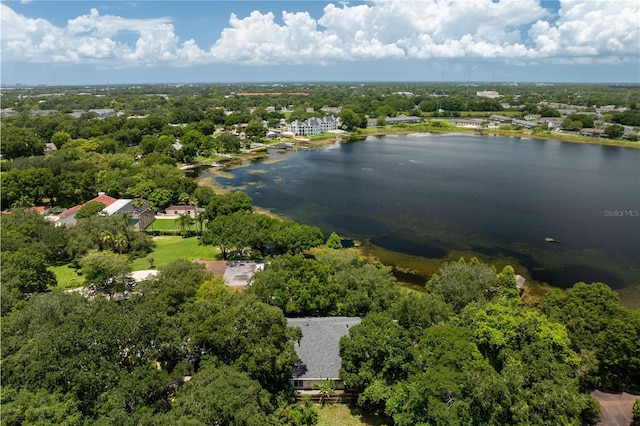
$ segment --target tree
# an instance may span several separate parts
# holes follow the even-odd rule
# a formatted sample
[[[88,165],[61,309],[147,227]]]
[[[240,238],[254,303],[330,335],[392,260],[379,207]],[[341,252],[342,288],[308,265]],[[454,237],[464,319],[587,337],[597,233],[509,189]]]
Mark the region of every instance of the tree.
[[[288,316],[313,316],[334,315],[338,314],[338,302],[342,300],[346,290],[331,280],[332,268],[313,259],[307,259],[300,255],[283,255],[272,259],[268,268],[256,274],[250,289],[262,301],[278,307]]]
[[[436,424],[491,424],[491,416],[480,416],[481,406],[491,406],[490,402],[480,400],[475,401],[470,397],[475,393],[486,399],[491,396],[479,390],[485,382],[493,383],[497,378],[474,344],[468,341],[464,329],[445,325],[437,325],[428,329],[421,338],[415,350],[416,358],[414,365],[418,368],[408,379],[397,384],[385,405],[385,413],[393,419],[395,425]],[[495,403],[493,410],[499,409],[500,405]]]
[[[71,137],[69,133],[62,131],[57,131],[51,136],[50,141],[52,143],[59,149],[66,143],[70,141]]]
[[[606,126],[604,130],[604,133],[608,135],[610,138],[615,139],[620,138],[624,133],[624,128],[622,125],[616,124],[611,124],[613,125]]]
[[[210,362],[177,392],[171,410],[165,415],[159,415],[154,424],[222,424],[232,426],[261,426],[269,424],[269,416],[273,410],[269,393],[261,387],[258,382],[249,378],[247,374],[227,366],[215,366],[215,362]]]
[[[180,228],[181,234],[185,235],[186,234],[190,231],[190,227],[193,223],[193,218],[188,214],[180,214],[175,220],[176,223],[179,224]]]
[[[104,249],[109,249],[109,250],[113,248],[115,238],[114,234],[110,231],[109,230],[105,230],[100,233],[100,245],[101,249],[106,250]]]
[[[321,385],[317,385],[313,388],[319,390],[320,401],[322,408],[327,402],[331,402],[331,398],[335,395],[335,384],[334,380],[330,379],[323,379]]]
[[[580,130],[584,128],[584,124],[580,121],[572,119],[568,117],[563,120],[562,125],[562,129],[569,131],[576,131]]]
[[[252,215],[245,212],[239,211],[231,214],[216,216],[215,219],[208,221],[207,229],[203,232],[200,238],[200,243],[206,245],[213,245],[218,246],[225,261],[232,249],[238,254],[246,247],[250,247],[253,238],[251,225],[252,221]]]
[[[20,157],[27,157],[37,155],[44,155],[44,141],[34,134],[33,129],[22,128],[9,124],[3,125],[1,130],[2,136],[2,153],[4,159],[14,159]]]
[[[349,131],[353,131],[357,128],[362,128],[366,127],[366,118],[363,116],[354,112],[352,109],[347,108],[343,108],[340,114],[343,129]]]
[[[76,214],[76,219],[82,219],[94,216],[101,212],[105,207],[104,203],[97,201],[90,201],[81,207]]]
[[[285,406],[281,406],[273,413],[272,417],[275,424],[283,426],[312,426],[318,423],[318,412],[314,409],[312,399],[306,394],[302,399],[302,404],[295,403]]]
[[[618,304],[618,295],[609,287],[602,283],[587,284],[580,282],[565,291],[553,290],[545,294],[540,303],[540,309],[551,318],[565,325],[572,343],[572,348],[584,356],[592,355],[597,361],[597,368],[587,372],[583,387],[596,387],[620,391],[636,387],[640,380],[640,312],[623,308]]]
[[[129,242],[127,236],[123,233],[119,233],[114,237],[113,242],[113,247],[117,250],[119,254],[123,254],[127,250],[129,246]]]
[[[249,196],[242,192],[236,192],[234,193],[218,195],[220,194],[213,194],[205,210],[207,218],[210,220],[214,219],[217,215],[229,215],[236,212],[253,212],[252,200]]]
[[[333,231],[324,246],[330,249],[339,249],[343,248],[342,242],[339,236],[334,232]]]
[[[342,361],[342,367],[339,374],[347,386],[361,392],[378,380],[389,385],[407,377],[407,369],[412,359],[412,355],[409,349],[412,345],[408,333],[387,315],[379,313],[373,313],[366,316],[359,325],[354,326],[349,329],[349,335],[341,338],[340,343],[340,354]],[[374,409],[381,407],[369,406]]]
[[[282,253],[299,254],[306,250],[319,245],[324,241],[323,234],[319,228],[307,225],[303,225],[291,220],[286,220],[279,223],[275,226],[271,228],[273,241],[275,242],[277,253]]]
[[[48,263],[44,253],[30,250],[26,247],[21,249],[2,253],[2,268],[1,273],[3,285],[15,288],[22,293],[40,292],[45,291],[48,287],[57,285],[57,281],[55,275],[47,269]]]
[[[251,121],[246,127],[244,132],[247,137],[253,142],[257,142],[258,141],[266,136],[267,130],[260,121]]]
[[[427,289],[431,292],[441,295],[445,301],[453,306],[455,312],[459,312],[468,304],[472,302],[482,302],[486,300],[490,290],[496,286],[496,275],[494,271],[474,258],[468,263],[461,259],[457,262],[449,262],[442,264],[438,272],[434,274],[427,284]]]
[[[80,263],[85,280],[86,285],[94,292],[104,292],[112,296],[116,293],[131,290],[132,280],[129,276],[130,271],[130,267],[125,256],[109,252],[104,252],[92,250],[80,259]]]

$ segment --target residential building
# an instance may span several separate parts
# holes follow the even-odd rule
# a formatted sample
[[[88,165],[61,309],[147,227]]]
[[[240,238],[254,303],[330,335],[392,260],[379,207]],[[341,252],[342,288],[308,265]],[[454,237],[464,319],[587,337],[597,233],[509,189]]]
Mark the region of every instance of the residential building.
[[[57,114],[60,112],[57,110],[31,110],[30,113],[32,115],[36,115],[45,116]]]
[[[321,385],[324,380],[334,380],[336,390],[345,390],[344,382],[338,377],[341,366],[341,360],[339,352],[339,344],[340,338],[348,334],[349,330],[352,326],[360,324],[362,318],[356,317],[320,317],[316,318],[287,318],[288,326],[302,328],[302,338],[295,347],[299,360],[294,366],[292,380],[294,388],[299,391],[307,391]]]
[[[408,123],[419,123],[423,120],[419,117],[415,116],[408,116],[404,114],[401,114],[396,117],[386,117],[386,122],[387,124]]]
[[[527,121],[525,120],[513,119],[511,124],[514,126],[520,126],[527,129],[532,129],[538,126],[538,122]]]
[[[476,91],[476,96],[481,97],[489,98],[493,99],[498,98],[500,97],[499,92],[495,91],[478,91],[477,93]]]
[[[105,118],[116,114],[116,111],[113,109],[108,108],[104,109],[90,109],[89,112],[93,112],[97,114],[97,118]]]
[[[44,151],[44,155],[49,155],[58,150],[55,144],[51,143],[45,143]]]
[[[510,124],[512,123],[513,119],[514,118],[506,116],[494,114],[492,115],[490,115],[489,119],[492,121],[496,121],[501,123]]]
[[[173,205],[166,208],[163,213],[158,215],[159,216],[176,218],[181,215],[185,214],[195,219],[198,211],[198,208],[194,205]]]
[[[339,107],[333,107],[325,106],[321,108],[321,110],[322,112],[327,115],[330,114],[340,114],[342,110],[342,107],[338,106]]]
[[[2,108],[4,109],[0,109],[0,116],[3,117],[8,117],[15,116],[20,114],[21,113],[10,108]]]
[[[539,124],[543,124],[546,123],[548,127],[549,130],[562,128],[561,127],[564,119],[559,117],[540,117],[542,118],[538,119]]]
[[[204,265],[207,271],[215,275],[222,276],[225,284],[235,290],[245,290],[250,284],[252,279],[256,272],[264,270],[264,263],[253,261],[231,261],[221,260],[207,261],[199,259],[193,261]]]
[[[458,127],[475,128],[481,128],[484,120],[482,119],[453,119],[450,121],[453,121]]]
[[[105,215],[111,216],[111,215],[123,213],[127,213],[131,215],[135,212],[135,208],[134,208],[132,199],[119,199],[102,209],[102,213]]]
[[[322,118],[312,117],[305,121],[295,120],[287,126],[287,131],[295,135],[304,136],[315,136],[320,134],[323,132],[337,130],[340,123],[340,119],[333,116],[325,116]]]
[[[54,221],[56,226],[65,225],[75,225],[76,221],[76,214],[83,206],[89,202],[99,202],[104,204],[106,208],[118,200],[101,192],[98,196],[84,204],[75,206],[68,209],[58,215],[59,221]]]

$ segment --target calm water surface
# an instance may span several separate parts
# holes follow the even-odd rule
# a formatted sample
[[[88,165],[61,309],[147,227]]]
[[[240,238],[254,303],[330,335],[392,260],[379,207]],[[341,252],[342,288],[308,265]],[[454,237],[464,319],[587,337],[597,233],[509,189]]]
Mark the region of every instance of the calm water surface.
[[[452,250],[472,252],[484,256],[516,259],[533,279],[565,288],[578,281],[603,281],[616,288],[640,284],[640,150],[540,140],[454,134],[442,135],[414,134],[370,137],[363,141],[337,144],[322,150],[279,153],[271,150],[271,158],[231,171],[231,177],[215,177],[219,185],[244,190],[253,200],[254,204],[295,220],[320,227],[326,235],[334,231],[344,237],[366,241],[393,251],[429,258],[446,258]],[[545,242],[547,236],[560,243]]]

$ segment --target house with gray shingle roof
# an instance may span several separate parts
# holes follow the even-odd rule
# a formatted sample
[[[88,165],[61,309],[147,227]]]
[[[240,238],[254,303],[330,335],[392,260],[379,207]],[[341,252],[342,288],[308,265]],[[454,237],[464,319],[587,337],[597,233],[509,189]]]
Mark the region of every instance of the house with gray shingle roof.
[[[344,382],[338,377],[341,366],[341,359],[339,353],[339,342],[341,337],[347,335],[352,326],[360,324],[362,318],[356,317],[320,317],[316,318],[287,318],[288,326],[302,328],[302,338],[299,343],[294,346],[299,359],[294,366],[292,379],[295,390],[313,390],[315,386],[320,386],[323,380],[330,379],[334,381],[336,390],[344,390]]]

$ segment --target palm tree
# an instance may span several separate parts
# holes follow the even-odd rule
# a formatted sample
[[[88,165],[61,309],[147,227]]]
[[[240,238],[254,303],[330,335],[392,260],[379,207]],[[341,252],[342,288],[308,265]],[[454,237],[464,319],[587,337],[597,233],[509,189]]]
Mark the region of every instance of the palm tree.
[[[117,249],[120,254],[122,254],[128,247],[129,242],[125,234],[119,233],[115,236],[113,243],[114,248]]]
[[[188,214],[180,214],[175,220],[175,222],[179,224],[181,233],[185,233],[185,230],[190,230],[190,226],[193,224],[193,220],[191,216]]]
[[[103,250],[107,248],[111,249],[114,243],[114,236],[112,232],[107,230],[101,232],[100,237],[100,243],[102,247]]]
[[[203,211],[196,213],[196,231],[200,233],[202,233],[204,226],[204,224],[207,219],[206,213]]]

